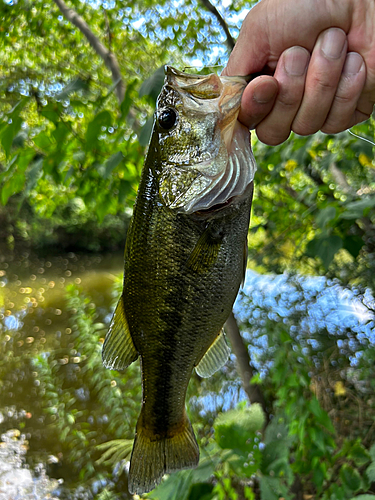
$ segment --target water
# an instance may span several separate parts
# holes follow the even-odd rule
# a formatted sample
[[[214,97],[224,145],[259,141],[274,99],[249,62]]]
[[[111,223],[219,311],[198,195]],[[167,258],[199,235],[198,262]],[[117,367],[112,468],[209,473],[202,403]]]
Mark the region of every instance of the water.
[[[66,371],[67,383],[74,387],[74,381],[70,380],[74,368],[80,369],[81,356],[71,348],[72,326],[71,314],[66,307],[66,286],[76,285],[82,293],[90,296],[92,301],[89,305],[95,312],[97,322],[107,324],[110,320],[114,298],[113,284],[119,281],[123,267],[123,254],[93,255],[81,255],[70,253],[60,256],[39,257],[26,252],[16,255],[0,256],[0,345],[2,356],[0,363],[0,430],[3,434],[3,443],[0,447],[0,500],[43,500],[56,497],[48,496],[58,485],[58,498],[94,498],[85,489],[77,488],[79,472],[67,465],[61,443],[47,436],[46,429],[54,426],[54,415],[47,415],[39,399],[41,380],[33,360],[41,356],[45,359],[52,353],[63,352],[60,360]],[[97,398],[91,396],[86,387],[77,386],[73,391],[79,404],[87,413],[90,426],[99,430],[107,424],[105,415],[97,416]],[[69,497],[62,486],[48,477],[40,462],[45,463],[49,474],[58,478],[63,477],[66,483],[75,478],[74,493]],[[14,428],[21,429],[23,434],[16,437]],[[72,431],[78,432],[72,425]]]
[[[45,468],[43,464],[39,464],[33,472],[28,469],[25,463],[25,456],[28,447],[28,443],[23,435],[17,430],[9,430],[1,436],[0,451],[0,500],[57,500],[52,493],[59,485],[62,481],[51,480],[46,474]],[[4,418],[0,413],[0,419]]]
[[[0,257],[0,431],[3,435],[0,451],[0,500],[45,500],[55,498],[71,500],[91,500],[107,488],[115,488],[96,462],[101,455],[94,450],[96,445],[111,439],[133,438],[135,421],[140,407],[139,371],[127,370],[125,375],[115,374],[101,368],[100,353],[95,352],[96,365],[90,367],[91,359],[82,362],[86,354],[77,350],[72,338],[79,329],[66,306],[66,286],[73,285],[79,287],[80,293],[91,297],[86,309],[95,313],[97,323],[108,325],[116,298],[114,294],[114,284],[120,281],[123,268],[123,253],[102,255],[84,255],[69,253],[65,255],[42,257],[25,252],[20,254]],[[312,278],[303,285],[305,295],[320,293],[320,298],[312,309],[307,310],[304,327],[306,331],[327,325],[334,329],[344,321],[357,335],[364,335],[374,341],[373,322],[369,321],[368,312],[358,301],[353,305],[352,297],[336,287],[327,291],[327,284],[323,278]],[[277,277],[261,276],[248,270],[244,291],[251,297],[255,316],[257,306],[267,307],[270,315],[278,315],[282,320],[298,303],[298,291],[287,282],[285,276]],[[227,380],[220,391],[210,391],[209,385],[215,377],[204,382],[206,394],[203,398],[198,395],[192,403],[214,413],[219,404],[223,410],[229,409],[245,396],[234,370],[233,358],[227,364]],[[44,363],[53,371],[55,385],[49,410],[40,400],[41,390],[48,391],[47,376],[39,376]],[[116,469],[110,477],[116,480],[120,492],[106,498],[120,500],[131,497],[127,495],[127,477]],[[236,316],[245,320],[251,314],[243,304],[243,295],[235,305]],[[96,386],[102,383],[108,383],[104,389],[109,401],[107,409]],[[89,489],[81,469],[88,464],[92,469],[87,472],[93,478]],[[77,467],[68,456],[77,446]],[[267,344],[250,349],[256,366],[256,349],[267,349]],[[62,440],[60,423],[66,418],[66,436]],[[99,382],[90,381],[100,369]],[[283,289],[285,293],[280,300],[275,298]],[[99,340],[103,341],[106,327],[104,327]],[[55,362],[48,364],[47,360],[54,356]],[[347,309],[339,311],[338,302]],[[85,379],[82,373],[90,369]],[[251,337],[244,330],[244,338]]]

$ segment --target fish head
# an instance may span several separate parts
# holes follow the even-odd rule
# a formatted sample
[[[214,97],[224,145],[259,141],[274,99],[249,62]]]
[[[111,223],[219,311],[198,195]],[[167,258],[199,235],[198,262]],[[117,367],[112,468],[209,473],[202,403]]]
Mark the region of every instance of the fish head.
[[[158,98],[154,131],[157,135],[158,163],[157,174],[159,182],[159,192],[161,200],[168,208],[188,214],[223,205],[230,200],[239,199],[244,195],[248,186],[253,181],[256,165],[251,149],[249,131],[237,121],[243,91],[247,83],[244,77],[230,77],[213,74],[203,76],[187,74],[167,66],[164,85]]]

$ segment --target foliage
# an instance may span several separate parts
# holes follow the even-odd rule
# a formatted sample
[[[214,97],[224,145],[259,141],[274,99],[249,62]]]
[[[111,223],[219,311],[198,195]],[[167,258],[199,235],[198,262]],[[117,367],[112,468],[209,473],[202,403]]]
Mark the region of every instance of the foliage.
[[[118,215],[126,207],[132,206],[152,122],[152,110],[160,83],[160,77],[151,81],[149,91],[142,82],[166,62],[180,65],[204,53],[204,61],[210,59],[207,42],[223,56],[222,43],[216,20],[209,13],[201,12],[196,1],[185,2],[182,10],[178,4],[145,2],[137,3],[122,0],[115,2],[72,2],[73,9],[88,23],[94,35],[111,53],[116,55],[126,89],[121,103],[116,100],[116,82],[111,81],[111,73],[97,54],[90,48],[84,35],[63,17],[54,3],[47,9],[41,0],[31,3],[26,0],[7,2],[1,0],[0,8],[3,26],[0,32],[0,45],[2,49],[2,78],[0,84],[0,184],[0,204],[5,205],[14,202],[14,220],[21,218],[27,223],[32,215],[40,225],[52,217],[54,229],[61,227],[59,213],[78,206],[81,214],[94,214],[99,224],[109,215]],[[243,4],[238,2],[227,11],[233,16]],[[26,236],[15,229],[10,236],[17,239]],[[239,28],[232,22],[235,32]],[[153,29],[158,21],[158,30]],[[13,220],[10,227],[17,225]]]
[[[360,285],[374,289],[373,274],[370,270],[373,265],[375,204],[373,194],[375,176],[371,144],[344,132],[333,137],[319,133],[309,137],[292,136],[286,144],[272,148],[256,143],[254,149],[259,168],[257,173],[256,192],[253,208],[253,224],[251,229],[250,258],[263,269],[279,272],[296,270],[340,279],[342,283]],[[354,128],[359,136],[374,138],[374,124],[371,120]]]
[[[182,68],[200,61],[207,65],[225,62],[227,54],[226,40],[218,20],[195,0],[165,2],[117,0],[113,2],[71,0],[68,5],[86,21],[92,33],[117,60],[124,83],[124,98],[117,99],[117,84],[106,62],[91,48],[83,34],[63,17],[55,2],[1,1],[0,47],[2,51],[0,91],[0,239],[10,247],[28,243],[32,245],[93,250],[122,246],[133,204],[153,120],[152,115],[163,78],[162,64],[171,63]],[[260,302],[244,293],[241,314],[243,340],[256,368],[252,382],[260,385],[267,403],[267,416],[256,405],[234,404],[244,397],[233,361],[207,382],[194,375],[188,390],[189,411],[200,443],[202,459],[197,469],[171,475],[147,497],[157,500],[302,499],[338,500],[375,499],[375,463],[373,424],[375,415],[372,322],[363,334],[348,326],[333,330],[321,321],[311,329],[311,312],[316,310],[319,296],[307,292],[297,279],[292,295],[277,300],[287,313],[270,312],[267,293]],[[309,137],[292,136],[285,144],[270,148],[253,138],[253,148],[258,165],[249,242],[249,255],[252,266],[264,272],[321,275],[353,291],[354,296],[366,302],[371,315],[374,308],[366,298],[375,292],[375,168],[372,145],[346,132],[332,136],[319,133]],[[103,369],[99,353],[105,329],[98,321],[91,300],[72,288],[66,305],[72,316],[70,333],[62,335],[57,344],[35,343],[21,350],[24,339],[17,330],[1,340],[0,389],[3,407],[12,408],[12,395],[24,389],[16,381],[33,380],[32,390],[23,394],[25,405],[41,418],[30,421],[27,412],[15,411],[21,428],[31,435],[30,450],[38,448],[45,462],[49,453],[58,455],[66,476],[74,483],[81,482],[97,500],[128,498],[126,466],[141,398],[138,367],[132,365],[123,375]],[[240,0],[218,5],[234,38],[250,4]],[[354,132],[373,142],[375,133],[372,119],[354,128]]]
[[[98,461],[101,455],[100,444],[109,440],[132,436],[140,404],[139,367],[135,364],[123,374],[107,370],[103,367],[101,359],[101,345],[103,341],[104,324],[95,322],[96,315],[95,306],[88,297],[83,296],[75,286],[71,286],[68,291],[67,309],[71,312],[70,327],[66,335],[62,336],[58,346],[49,352],[24,351],[15,349],[18,332],[14,332],[9,340],[3,344],[1,370],[2,388],[2,405],[7,404],[9,381],[20,378],[20,367],[25,368],[25,354],[28,359],[26,366],[31,372],[23,375],[35,381],[31,402],[24,396],[25,406],[32,409],[34,420],[41,423],[43,431],[38,446],[59,457],[59,468],[52,473],[64,475],[64,468],[69,467],[69,476],[64,479],[69,485],[80,484],[89,488],[93,478],[101,478],[104,485],[113,481],[112,468]],[[31,432],[34,436],[37,432],[26,420],[22,426],[25,433]],[[47,463],[47,455],[42,459]]]

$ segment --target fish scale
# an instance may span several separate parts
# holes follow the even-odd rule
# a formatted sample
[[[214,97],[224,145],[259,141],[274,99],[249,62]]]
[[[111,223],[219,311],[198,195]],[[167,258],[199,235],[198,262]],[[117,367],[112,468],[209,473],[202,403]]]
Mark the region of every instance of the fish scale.
[[[129,474],[129,492],[140,494],[149,491],[157,485],[165,473],[196,466],[199,459],[199,449],[185,409],[186,390],[194,367],[201,376],[208,376],[221,367],[229,355],[222,328],[230,312],[245,272],[246,260],[246,243],[250,214],[255,167],[248,136],[236,120],[242,92],[247,82],[240,78],[187,75],[167,67],[165,85],[158,99],[155,123],[140,183],[126,242],[123,292],[118,304],[103,347],[104,366],[114,369],[123,369],[139,357],[141,362],[143,401],[137,424]],[[222,200],[219,191],[228,192],[228,175],[224,172],[237,164],[239,168],[233,182],[238,183],[235,197]],[[190,158],[190,164],[171,166],[169,151],[175,156],[177,151],[194,151],[199,156]],[[203,196],[205,200],[205,210],[190,210]],[[212,200],[220,199],[223,203],[210,205],[210,181],[213,186]],[[199,142],[198,147],[187,148],[190,138],[193,143]],[[219,180],[212,180],[216,172],[223,180],[222,188]],[[182,199],[180,206],[175,206],[174,199]],[[227,141],[231,133],[236,140]],[[165,190],[171,190],[173,196],[166,194]],[[231,150],[232,141],[237,146]]]

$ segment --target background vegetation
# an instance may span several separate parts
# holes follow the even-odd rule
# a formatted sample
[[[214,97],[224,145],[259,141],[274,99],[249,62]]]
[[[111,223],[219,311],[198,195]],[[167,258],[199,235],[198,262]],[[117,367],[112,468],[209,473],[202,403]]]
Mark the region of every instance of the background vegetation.
[[[269,148],[253,139],[258,168],[249,239],[250,266],[260,272],[325,276],[324,289],[340,284],[367,307],[367,325],[362,331],[342,323],[331,328],[323,321],[308,322],[322,291],[310,290],[299,278],[292,281],[293,292],[275,298],[271,309],[267,289],[259,301],[244,290],[238,312],[241,335],[233,318],[228,322],[228,335],[235,355],[224,369],[206,382],[194,376],[189,388],[188,409],[199,439],[202,457],[198,469],[171,475],[147,497],[161,500],[320,499],[324,500],[375,499],[375,428],[373,302],[375,283],[375,164],[372,145],[346,132],[333,136],[318,134],[306,138],[293,135],[284,145]],[[169,63],[179,67],[224,64],[251,2],[231,0],[215,4],[208,1],[117,1],[0,0],[0,239],[3,259],[29,249],[43,253],[114,251],[123,245],[152,124],[152,114],[163,79],[163,65]],[[35,421],[17,408],[3,417],[2,429],[20,426],[30,437],[30,463],[57,455],[58,463],[49,465],[49,475],[65,478],[66,488],[58,492],[60,498],[94,498],[98,500],[131,498],[127,491],[127,461],[141,398],[137,365],[122,373],[103,370],[99,354],[106,320],[90,298],[71,285],[66,303],[67,327],[57,343],[40,339],[25,349],[30,333],[7,323],[6,303],[0,301],[1,337],[0,388],[2,409],[12,406],[15,381],[35,380],[33,391],[23,394],[24,405],[39,416]],[[352,130],[364,138],[374,140],[374,124],[372,119]]]

